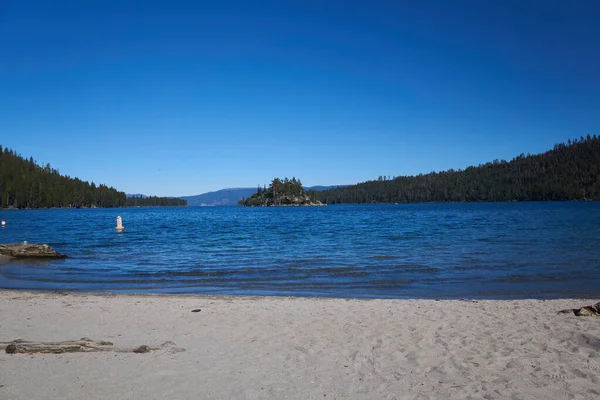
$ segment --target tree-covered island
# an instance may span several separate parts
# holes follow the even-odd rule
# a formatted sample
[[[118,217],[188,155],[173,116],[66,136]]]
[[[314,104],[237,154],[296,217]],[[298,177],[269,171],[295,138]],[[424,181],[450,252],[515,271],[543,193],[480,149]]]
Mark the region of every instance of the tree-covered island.
[[[283,180],[277,178],[273,179],[268,188],[258,186],[257,192],[250,197],[241,199],[237,204],[245,206],[310,206],[323,205],[318,199],[318,195],[317,191],[313,189],[306,191],[302,185],[301,181],[293,177],[290,181],[287,177]]]

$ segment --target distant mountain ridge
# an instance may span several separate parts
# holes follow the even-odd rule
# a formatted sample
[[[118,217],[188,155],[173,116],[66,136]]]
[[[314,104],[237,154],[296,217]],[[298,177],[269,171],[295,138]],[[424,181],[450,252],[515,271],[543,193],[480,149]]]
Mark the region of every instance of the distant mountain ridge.
[[[228,206],[237,205],[238,201],[243,198],[247,198],[256,193],[258,188],[254,187],[252,188],[229,188],[197,195],[187,196],[180,196],[179,198],[186,200],[189,206]],[[319,191],[321,191],[337,187],[337,185],[332,185],[330,186],[314,186],[304,188],[307,190],[313,189]]]
[[[184,196],[180,198],[187,200],[189,206],[218,206],[237,205],[237,202],[241,199],[250,196],[258,190],[255,188],[229,188],[216,191],[199,194],[200,195]]]

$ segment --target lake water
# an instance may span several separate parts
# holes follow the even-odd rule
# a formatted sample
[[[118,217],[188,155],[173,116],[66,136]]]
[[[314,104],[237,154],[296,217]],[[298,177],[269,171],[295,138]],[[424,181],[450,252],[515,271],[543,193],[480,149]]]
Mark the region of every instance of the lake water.
[[[550,203],[477,203],[455,204],[365,205],[269,208],[211,207],[45,210],[0,211],[0,219],[7,220],[7,227],[0,229],[0,243],[20,242],[45,243],[70,257],[65,260],[9,263],[0,267],[0,288],[44,290],[314,296],[396,298],[544,298],[600,295],[600,202],[554,202]],[[114,229],[116,215],[122,215],[125,231],[119,234]]]

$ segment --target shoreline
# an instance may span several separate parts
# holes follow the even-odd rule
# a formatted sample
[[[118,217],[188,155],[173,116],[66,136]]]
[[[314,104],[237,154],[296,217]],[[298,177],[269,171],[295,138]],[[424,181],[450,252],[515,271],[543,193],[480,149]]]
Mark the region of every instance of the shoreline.
[[[373,301],[392,302],[462,302],[472,303],[487,302],[554,302],[595,303],[600,301],[600,294],[594,296],[547,298],[526,297],[516,298],[462,297],[458,298],[452,297],[447,298],[441,297],[351,297],[317,296],[281,295],[277,294],[271,295],[236,294],[192,293],[137,292],[119,291],[88,291],[52,290],[0,288],[0,297],[11,294],[16,296],[20,294],[34,296],[59,296],[112,298],[121,297],[137,297],[187,299],[234,300],[246,300],[250,301],[271,300],[291,301],[295,300],[318,301],[346,301],[369,302]],[[4,256],[10,262],[16,259],[6,256],[0,255],[0,261]]]
[[[160,291],[117,288],[91,289],[77,289],[56,287],[52,288],[34,288],[30,287],[22,288],[5,286],[0,288],[0,293],[10,291],[35,294],[58,294],[100,296],[104,295],[111,296],[163,296],[186,297],[209,297],[239,299],[277,298],[327,300],[350,300],[365,301],[369,300],[404,301],[522,301],[526,300],[539,301],[569,300],[574,301],[582,300],[596,302],[600,301],[600,292],[587,290],[571,290],[567,292],[542,292],[538,291],[520,292],[500,292],[496,291],[488,293],[479,292],[475,293],[464,292],[459,294],[446,295],[437,293],[425,294],[408,293],[401,295],[379,295],[364,293],[343,295],[338,293],[301,291],[290,292],[276,291],[270,292],[262,290],[256,294],[250,293],[243,289],[232,290],[232,292],[223,291],[219,293],[213,292],[192,291],[188,292],[180,291],[167,291],[174,288],[166,287]],[[48,259],[25,258],[21,259],[0,254],[0,267],[13,263],[34,265]]]
[[[155,346],[170,340],[186,351],[179,353],[159,350],[144,354],[112,352],[51,354],[0,354],[0,397],[13,399],[190,398],[341,398],[377,399],[382,398],[505,398],[513,396],[520,398],[593,398],[600,395],[598,372],[600,368],[600,320],[596,317],[578,317],[557,311],[595,304],[595,299],[517,300],[465,300],[363,299],[223,295],[51,292],[0,289],[0,343],[20,339],[38,342],[75,340],[85,337],[113,342],[116,347]]]
[[[526,292],[514,292],[466,293],[455,295],[424,294],[384,295],[372,295],[365,293],[346,296],[336,293],[298,291],[300,292],[284,292],[276,291],[269,293],[263,290],[256,294],[249,293],[244,290],[229,293],[225,291],[219,293],[211,292],[178,292],[126,289],[119,288],[98,290],[86,289],[77,290],[69,288],[32,288],[0,287],[0,292],[8,291],[35,294],[87,295],[92,296],[162,296],[187,297],[206,297],[238,299],[261,299],[265,298],[286,299],[342,300],[370,301],[374,300],[397,301],[525,301],[556,301],[563,300],[600,302],[600,293],[587,290],[562,292],[558,296],[553,292],[543,293],[538,291]],[[23,259],[15,258],[0,254],[0,267],[15,262],[23,263]],[[30,259],[32,265],[43,260]]]

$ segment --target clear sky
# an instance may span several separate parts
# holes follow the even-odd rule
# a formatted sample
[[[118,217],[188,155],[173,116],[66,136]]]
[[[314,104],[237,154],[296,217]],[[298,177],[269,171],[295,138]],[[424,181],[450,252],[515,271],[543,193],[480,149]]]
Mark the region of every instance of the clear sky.
[[[600,1],[455,0],[426,1],[188,1],[54,1],[0,0],[0,144],[59,169],[62,173],[113,186],[125,192],[161,195],[191,195],[229,187],[249,187],[269,183],[274,176],[300,178],[305,185],[351,184],[383,176],[409,175],[479,164],[496,159],[510,159],[519,154],[542,152],[567,139],[600,132]]]

